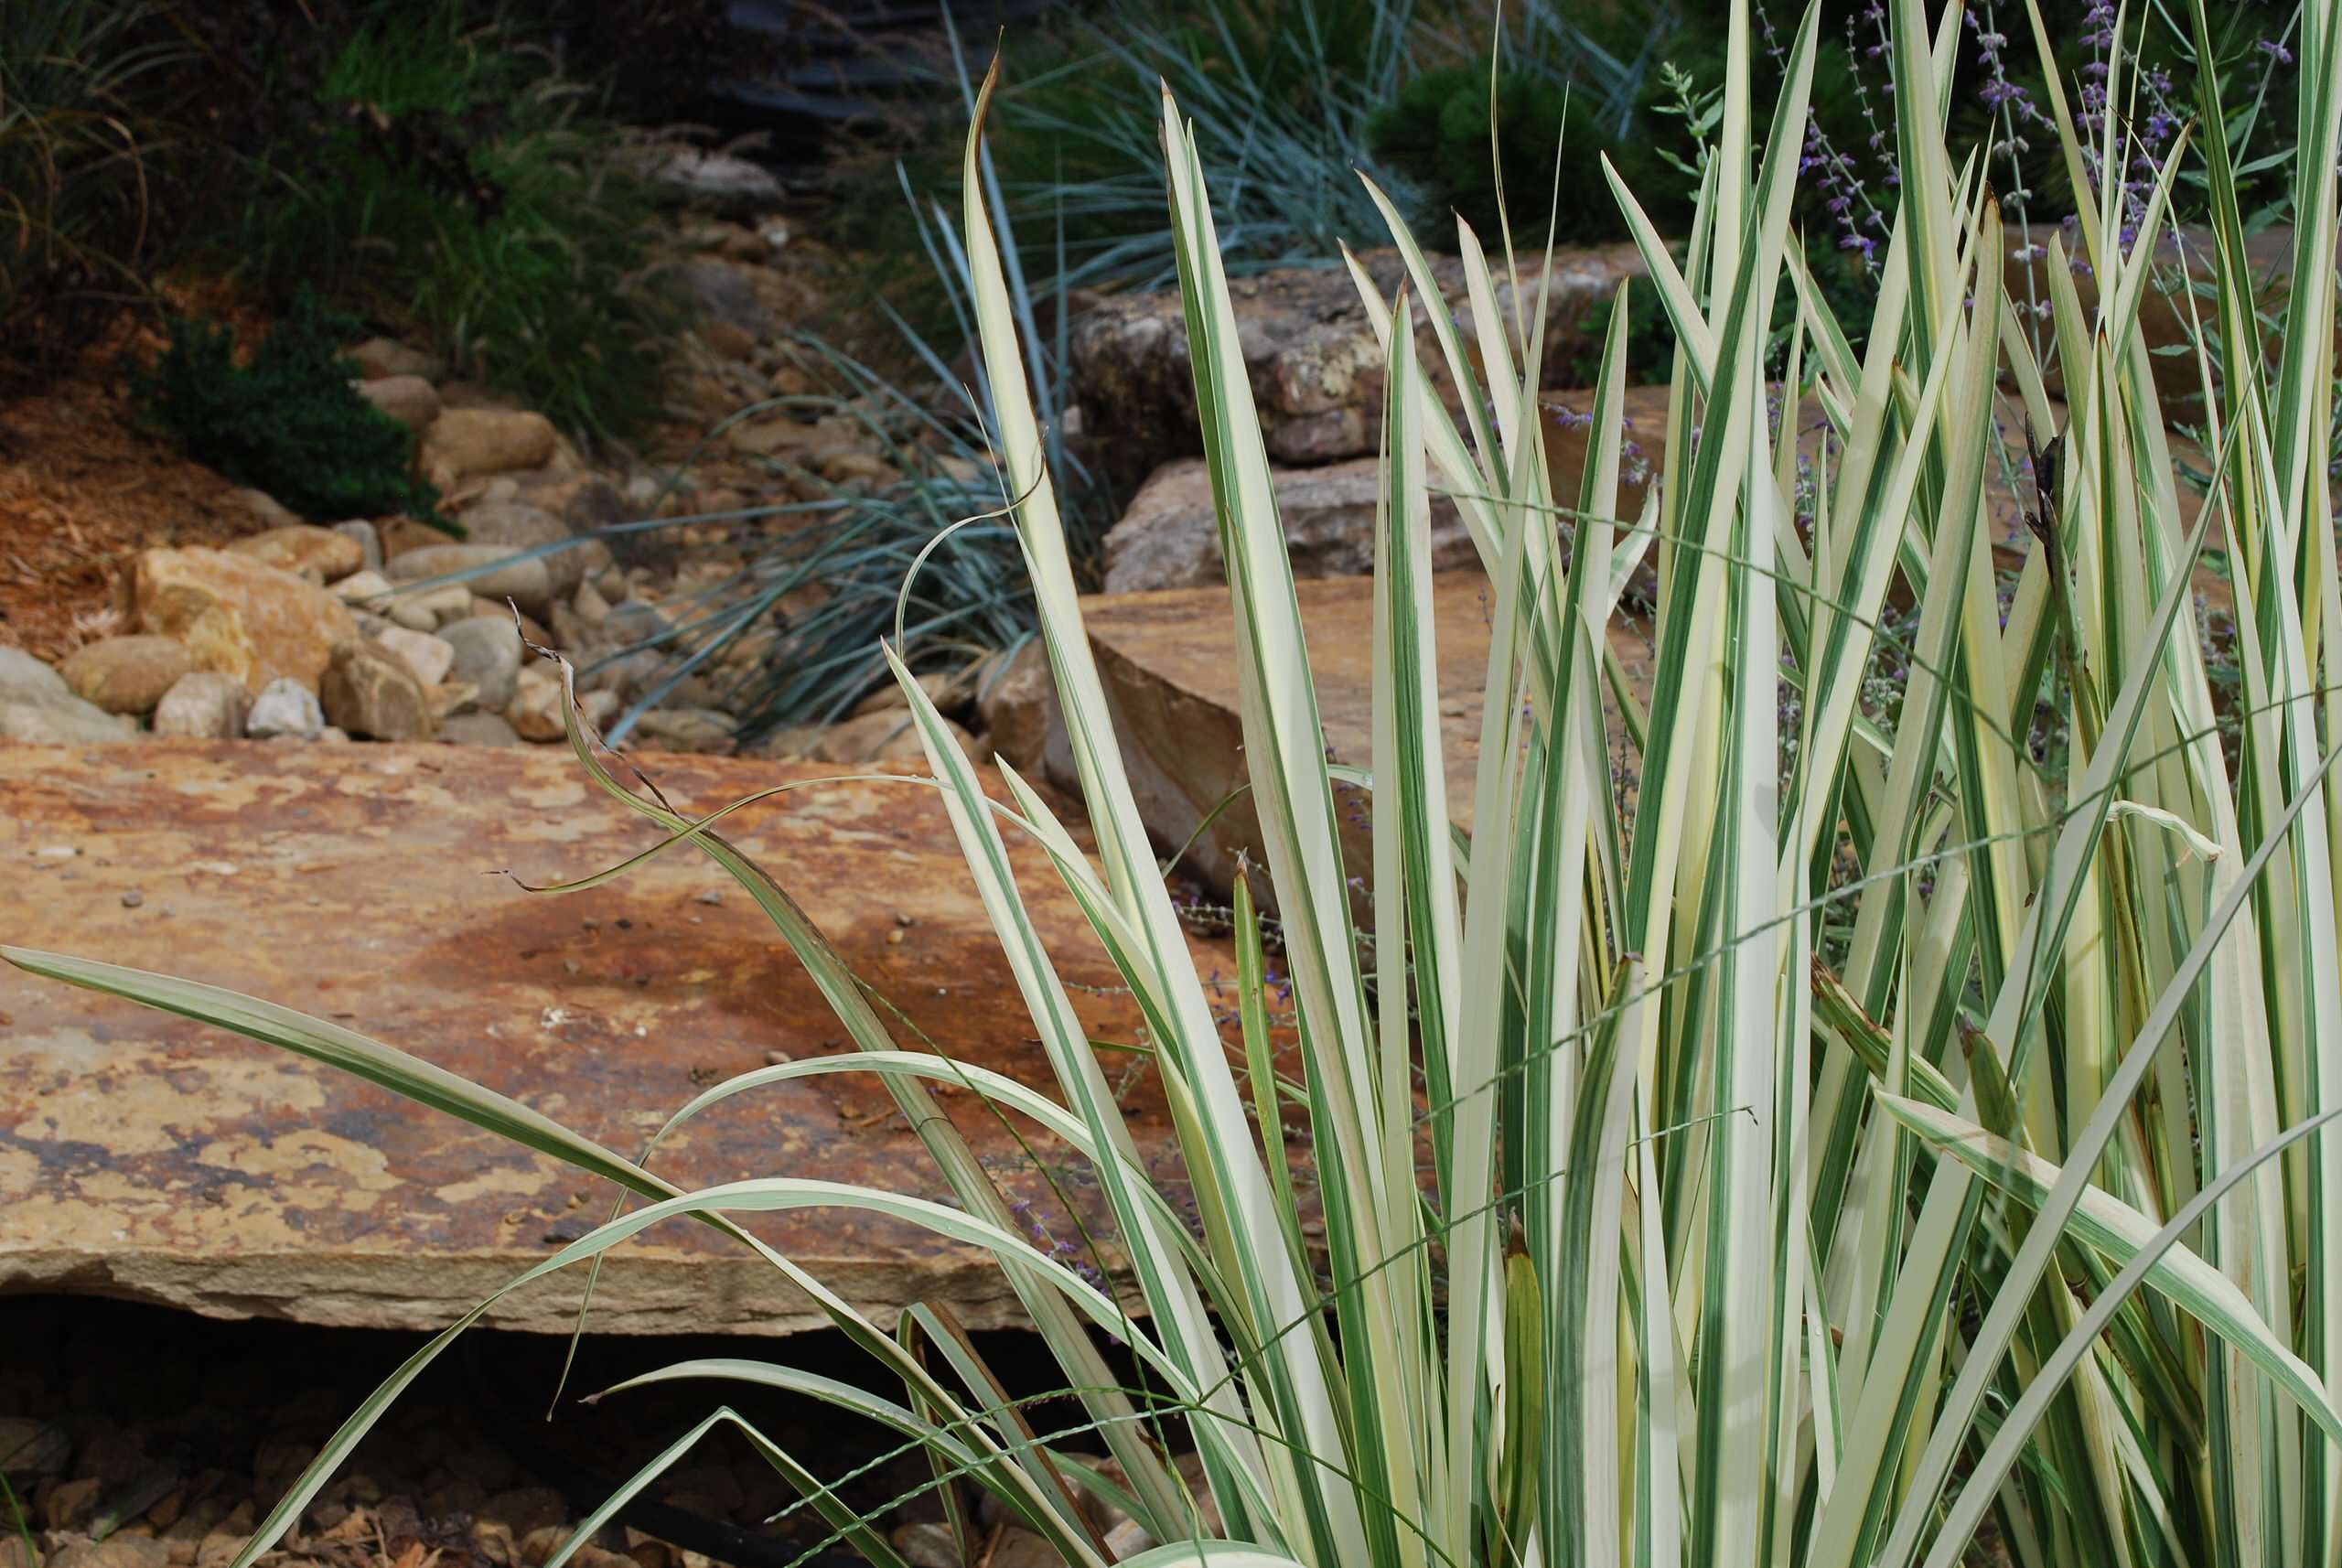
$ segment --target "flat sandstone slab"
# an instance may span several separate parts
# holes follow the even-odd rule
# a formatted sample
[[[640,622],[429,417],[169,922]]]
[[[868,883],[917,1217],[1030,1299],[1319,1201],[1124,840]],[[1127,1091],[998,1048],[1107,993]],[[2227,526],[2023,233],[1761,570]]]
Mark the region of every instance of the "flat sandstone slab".
[[[220,983],[335,1020],[504,1091],[631,1157],[663,1118],[705,1085],[768,1061],[851,1049],[803,971],[747,896],[702,854],[679,849],[607,887],[532,896],[492,872],[549,883],[608,866],[658,842],[656,828],[600,794],[565,751],[416,746],[306,747],[173,742],[79,749],[0,745],[0,939]],[[295,1056],[126,1003],[0,968],[0,1290],[85,1292],[161,1302],[211,1315],[415,1329],[439,1327],[607,1213],[612,1192],[564,1166]],[[1052,1080],[931,788],[909,781],[822,784],[740,813],[725,829],[798,897],[865,981],[945,1047],[1039,1086]],[[951,1197],[876,1079],[857,1072],[755,1091],[711,1111],[664,1145],[654,1167],[686,1187],[763,1175],[814,1176]],[[789,1332],[822,1321],[770,1269],[694,1222],[661,1226],[612,1255],[596,1295],[595,1327],[619,1331]],[[878,1312],[937,1297],[978,1326],[1018,1323],[1022,1313],[987,1258],[848,1211],[804,1211],[743,1221],[856,1304]],[[1043,857],[1011,845],[1038,924],[1094,1036],[1133,1039],[1136,1013]],[[680,810],[709,810],[759,789],[830,768],[674,756],[648,765]],[[1080,1237],[1008,1129],[968,1095],[941,1098],[1001,1182],[1060,1238]],[[567,1330],[582,1278],[557,1274],[500,1305],[491,1320],[532,1330]],[[1144,1157],[1175,1175],[1158,1085],[1134,1066],[1125,1097]],[[1019,1126],[1087,1210],[1095,1186],[1035,1128]],[[1198,963],[1232,973],[1233,957],[1198,940]]]

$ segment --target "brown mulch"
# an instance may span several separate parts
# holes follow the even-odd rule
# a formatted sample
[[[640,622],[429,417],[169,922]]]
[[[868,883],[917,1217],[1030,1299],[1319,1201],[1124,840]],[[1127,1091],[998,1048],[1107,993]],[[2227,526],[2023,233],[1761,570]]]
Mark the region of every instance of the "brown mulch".
[[[160,545],[213,544],[257,532],[263,526],[227,478],[179,454],[166,436],[137,428],[124,376],[117,369],[125,353],[142,359],[160,344],[155,328],[126,317],[71,366],[39,389],[0,400],[0,646],[16,646],[51,661],[116,628],[115,588],[124,565],[141,549]]]

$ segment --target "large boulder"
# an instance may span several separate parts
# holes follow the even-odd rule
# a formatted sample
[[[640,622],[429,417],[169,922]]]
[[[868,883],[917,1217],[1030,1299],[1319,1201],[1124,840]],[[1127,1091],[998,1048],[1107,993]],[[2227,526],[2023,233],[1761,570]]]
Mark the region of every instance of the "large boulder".
[[[255,694],[275,678],[288,677],[313,688],[329,663],[334,646],[358,634],[350,610],[331,594],[294,574],[236,553],[201,548],[145,550],[136,560],[130,591],[136,622],[141,630],[174,639],[187,648],[195,668],[233,675]]]
[[[557,445],[555,429],[543,414],[532,412],[453,407],[445,409],[423,435],[421,456],[426,472],[445,488],[463,478],[538,467],[552,459]]]
[[[59,673],[76,695],[112,714],[142,714],[154,710],[174,685],[193,670],[193,660],[184,646],[168,638],[146,634],[103,639],[78,650],[59,666]]]
[[[1271,457],[1288,464],[1321,463],[1375,453],[1380,431],[1384,353],[1347,269],[1329,266],[1277,269],[1230,283],[1238,332]],[[1135,479],[1166,461],[1201,450],[1183,306],[1176,289],[1109,296],[1073,324],[1069,338],[1076,398],[1089,429],[1112,435],[1098,456],[1111,470]],[[1635,248],[1623,244],[1556,252],[1545,283],[1543,384],[1564,384],[1579,363],[1599,355],[1595,319],[1622,280],[1644,271]],[[1440,256],[1432,261],[1433,274],[1468,345],[1475,340],[1462,262]],[[1495,306],[1510,324],[1518,299],[1533,306],[1542,281],[1534,263],[1496,283]],[[1387,299],[1405,279],[1404,263],[1396,250],[1363,253],[1359,260]],[[1417,329],[1425,364],[1445,398],[1456,402],[1443,356],[1426,322]]]
[[[367,564],[364,542],[338,528],[331,529],[306,524],[294,524],[272,529],[231,542],[227,548],[310,580],[331,583],[362,570]]]
[[[1118,594],[1199,586],[1224,581],[1212,489],[1205,458],[1192,456],[1165,464],[1141,487],[1105,541],[1105,590]],[[1361,576],[1373,569],[1377,510],[1383,479],[1380,459],[1367,456],[1312,468],[1272,469],[1277,505],[1294,572],[1297,577]],[[1435,571],[1463,567],[1477,561],[1477,550],[1452,501],[1434,495],[1431,513],[1432,565]]]
[[[333,725],[351,735],[393,741],[431,739],[436,733],[436,719],[424,685],[402,657],[367,639],[353,638],[336,647],[318,692],[326,716]]]
[[[388,575],[394,583],[409,583],[478,570],[460,585],[475,596],[495,601],[510,598],[532,616],[542,618],[549,615],[554,596],[546,557],[523,557],[508,545],[473,543],[447,543],[423,547],[396,555],[388,564]]]

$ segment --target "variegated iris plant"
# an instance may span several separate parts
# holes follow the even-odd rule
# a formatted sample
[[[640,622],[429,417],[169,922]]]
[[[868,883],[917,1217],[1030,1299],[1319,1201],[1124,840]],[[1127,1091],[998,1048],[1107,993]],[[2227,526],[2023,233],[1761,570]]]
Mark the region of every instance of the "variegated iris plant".
[[[1224,1040],[1138,813],[1082,625],[971,136],[965,227],[1004,482],[1029,564],[1097,856],[1012,774],[999,800],[898,664],[951,823],[1056,1073],[1046,1091],[902,1047],[796,905],[714,832],[625,789],[576,746],[611,791],[741,880],[826,991],[861,1054],[766,1069],[705,1097],[842,1068],[884,1074],[958,1196],[956,1206],[780,1173],[689,1193],[510,1102],[329,1024],[190,983],[19,950],[18,965],[203,1018],[353,1070],[574,1162],[648,1200],[524,1275],[575,1266],[663,1218],[837,1205],[901,1217],[994,1253],[1089,1417],[1074,1434],[1038,1436],[947,1335],[872,1323],[785,1257],[764,1254],[905,1387],[899,1402],[797,1369],[734,1361],[671,1369],[813,1391],[893,1427],[1084,1566],[1107,1557],[1075,1494],[1105,1487],[1155,1541],[1147,1563],[1733,1565],[1951,1564],[1981,1540],[2025,1565],[2342,1562],[2342,1262],[2341,781],[2328,779],[2342,707],[2342,616],[2324,444],[2331,417],[2342,27],[2334,0],[2300,6],[2295,264],[2282,299],[2255,292],[2215,78],[2141,214],[2093,198],[2051,260],[2042,344],[2004,292],[2004,235],[1981,160],[1945,145],[1958,10],[1890,3],[1899,188],[1868,333],[1852,334],[1810,280],[1790,222],[1817,30],[1808,12],[1760,128],[1744,0],[1693,231],[1679,257],[1617,189],[1676,339],[1663,484],[1619,517],[1625,309],[1614,312],[1581,483],[1554,495],[1535,392],[1542,308],[1509,313],[1476,235],[1457,233],[1472,306],[1459,329],[1413,235],[1392,221],[1411,281],[1390,299],[1352,266],[1389,352],[1373,645],[1372,865],[1347,865],[1295,589],[1191,129],[1164,103],[1170,219],[1236,630],[1245,744],[1297,1021],[1298,1083],[1276,1077],[1257,918],[1240,889],[1242,1038]],[[1198,1226],[1155,1191],[1010,872],[1004,835],[1037,839],[1134,993],[1168,1092]],[[1127,1276],[1110,1295],[1027,1240],[922,1085],[967,1083],[1093,1165]],[[2191,292],[2212,473],[2199,521],[2186,523],[2140,311],[2180,179],[2209,203],[2213,289]],[[1442,764],[1426,509],[1451,493],[1477,544],[1495,607],[1467,839]],[[2023,487],[2038,525],[2004,604],[1985,486],[2005,456],[1998,400],[2063,452]],[[2213,551],[2233,584],[2240,682],[2226,744],[2199,641],[2194,583]],[[360,1434],[458,1324],[370,1401],[253,1538],[245,1563],[277,1538]],[[1860,700],[1892,606],[1917,607],[1907,684],[1890,717]],[[2051,93],[2074,189],[2130,161],[2112,113],[2085,130]],[[1633,693],[1611,649],[1623,591],[1652,577],[1652,684]],[[757,1435],[849,1547],[894,1565],[888,1540]],[[1297,1099],[1322,1190],[1323,1250],[1297,1215],[1283,1111]],[[1828,435],[1802,485],[1794,417],[1771,417],[1768,373],[1818,411]],[[2068,739],[2054,774],[2024,744],[2046,690]],[[1102,1335],[1126,1339],[1144,1386],[1114,1375]]]

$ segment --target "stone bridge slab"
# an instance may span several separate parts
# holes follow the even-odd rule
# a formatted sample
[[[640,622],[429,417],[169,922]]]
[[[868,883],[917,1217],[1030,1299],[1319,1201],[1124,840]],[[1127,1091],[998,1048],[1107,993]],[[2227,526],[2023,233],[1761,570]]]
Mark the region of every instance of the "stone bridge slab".
[[[409,746],[339,747],[168,742],[136,747],[0,746],[0,940],[218,983],[334,1020],[503,1090],[629,1156],[664,1117],[706,1085],[771,1059],[852,1049],[802,970],[746,895],[701,854],[674,851],[609,886],[532,896],[493,872],[549,883],[611,865],[657,842],[656,828],[600,794],[565,752]],[[412,1329],[439,1326],[606,1214],[612,1192],[564,1166],[305,1059],[134,1004],[0,968],[0,1290],[85,1292],[160,1302],[206,1314]],[[1051,1079],[931,789],[909,781],[825,783],[742,813],[725,831],[796,894],[866,983],[941,1046],[1039,1086]],[[714,1109],[664,1146],[655,1166],[686,1187],[765,1175],[815,1176],[948,1198],[948,1190],[875,1078],[847,1073],[756,1091]],[[595,1327],[618,1331],[791,1332],[820,1320],[768,1268],[690,1221],[655,1230],[613,1255],[596,1294]],[[843,1212],[809,1212],[746,1221],[851,1300],[878,1312],[940,1298],[976,1326],[1015,1324],[1021,1313],[987,1259],[905,1227]],[[1016,865],[1039,926],[1094,1036],[1133,1039],[1135,1010],[1046,860],[1018,848]],[[1080,1239],[1016,1134],[1053,1164],[1064,1151],[954,1090],[940,1099],[1004,1186],[1062,1239]],[[680,810],[704,810],[825,768],[675,756],[647,764]],[[510,1297],[491,1320],[531,1330],[566,1330],[580,1282],[559,1275]],[[1141,1064],[1123,1079],[1142,1152],[1169,1176],[1169,1133],[1157,1085]],[[1056,1173],[1085,1210],[1095,1195],[1082,1172]],[[1197,961],[1232,973],[1232,957],[1198,938]]]

